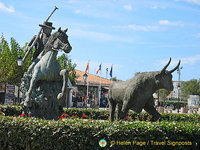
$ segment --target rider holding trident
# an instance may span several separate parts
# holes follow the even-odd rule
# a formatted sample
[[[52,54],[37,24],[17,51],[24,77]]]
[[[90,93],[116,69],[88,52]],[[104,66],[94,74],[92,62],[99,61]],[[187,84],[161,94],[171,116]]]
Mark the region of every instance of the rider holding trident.
[[[44,49],[44,47],[50,36],[52,31],[53,30],[56,28],[52,27],[52,23],[47,21],[49,20],[49,19],[56,9],[57,9],[59,8],[55,7],[51,14],[49,16],[44,23],[45,24],[39,24],[39,25],[41,28],[38,34],[39,35],[36,35],[31,39],[26,48],[27,51],[23,59],[23,61],[25,60],[32,49],[34,47],[35,47],[35,51],[33,55],[32,61],[34,61],[38,56]]]
[[[40,27],[42,27],[42,31],[44,32],[40,33],[39,38],[38,37],[37,41],[34,46],[35,47],[35,51],[32,58],[32,60],[33,62],[44,49],[44,47],[50,36],[52,31],[53,30],[56,28],[52,27],[52,23],[50,22],[44,22],[44,24],[39,24]],[[30,48],[37,36],[35,35],[30,41],[27,46],[27,48]],[[27,56],[26,54],[25,56]],[[28,54],[28,51],[27,52]]]

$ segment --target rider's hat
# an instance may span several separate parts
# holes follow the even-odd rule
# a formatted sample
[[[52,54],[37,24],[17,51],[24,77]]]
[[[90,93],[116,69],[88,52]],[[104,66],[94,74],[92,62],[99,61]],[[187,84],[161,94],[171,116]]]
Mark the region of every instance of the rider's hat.
[[[56,28],[54,27],[52,27],[52,22],[44,22],[43,24],[39,24],[40,27],[45,27],[49,28],[53,30]]]

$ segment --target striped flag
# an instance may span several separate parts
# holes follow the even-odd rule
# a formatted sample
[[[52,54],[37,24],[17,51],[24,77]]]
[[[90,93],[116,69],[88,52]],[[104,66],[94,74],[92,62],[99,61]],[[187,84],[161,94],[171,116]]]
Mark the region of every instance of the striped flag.
[[[96,73],[97,75],[100,70],[101,72],[101,64],[100,64],[96,71]]]

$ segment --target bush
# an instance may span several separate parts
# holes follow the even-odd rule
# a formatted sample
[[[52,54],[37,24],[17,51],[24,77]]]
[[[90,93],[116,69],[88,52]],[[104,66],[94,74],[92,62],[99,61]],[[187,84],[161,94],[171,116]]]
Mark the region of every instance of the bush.
[[[64,108],[65,115],[64,117],[68,118],[70,117],[83,118],[84,115],[88,117],[84,117],[85,118],[89,118],[97,120],[107,120],[109,117],[109,111],[107,110],[90,109],[74,108],[68,108],[70,109]],[[200,122],[200,115],[198,114],[176,114],[162,113],[162,120],[165,121],[179,121],[198,122],[196,123]],[[23,110],[21,106],[7,105],[9,106],[4,105],[0,105],[0,108],[5,115],[8,116],[18,116],[23,113],[22,112]],[[150,120],[151,117],[152,116],[145,112],[138,114],[132,111],[129,111],[128,116],[125,118],[128,120],[132,120],[145,121]]]
[[[11,150],[14,149],[30,149],[47,150],[51,149],[60,150],[66,149],[75,150],[79,149],[81,150],[98,149],[102,149],[99,145],[99,140],[104,139],[107,141],[107,145],[105,149],[174,149],[198,149],[200,142],[200,123],[178,122],[157,122],[153,123],[141,121],[136,121],[132,122],[128,121],[117,121],[113,122],[96,120],[70,119],[56,121],[50,120],[45,120],[33,118],[16,118],[5,116],[0,116],[0,124],[1,128],[0,133],[0,143],[2,148]]]
[[[21,106],[11,105],[0,105],[0,110],[7,116],[19,116],[22,112],[23,110]]]

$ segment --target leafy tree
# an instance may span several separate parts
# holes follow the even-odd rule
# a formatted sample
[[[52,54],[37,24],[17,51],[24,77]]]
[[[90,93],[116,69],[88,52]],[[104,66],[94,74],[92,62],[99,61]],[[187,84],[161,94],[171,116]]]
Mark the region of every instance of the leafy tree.
[[[115,77],[114,77],[109,80],[113,81],[117,81],[119,80]]]
[[[69,78],[73,86],[75,84],[76,72],[75,70],[76,64],[72,63],[72,60],[68,58],[65,54],[62,54],[62,55],[57,58],[57,59],[61,66],[61,69],[65,69],[69,70]]]
[[[157,90],[156,93],[158,95],[159,95],[159,99],[162,100],[164,100],[170,93],[170,91],[163,89],[159,89],[161,90]],[[159,94],[158,93],[159,91]]]
[[[182,83],[182,88],[181,89],[183,92],[185,96],[192,95],[200,95],[200,81],[196,79],[193,79]]]
[[[10,41],[10,46],[8,43],[5,39],[3,35],[3,33],[0,40],[0,82],[2,83],[19,84],[20,80],[24,73],[27,69],[31,62],[30,57],[31,59],[31,53],[30,55],[27,59],[27,61],[22,65],[24,66],[20,67],[17,65],[17,58],[20,56],[24,57],[25,53],[22,48],[20,48],[19,44],[16,42],[14,38],[11,38]]]

